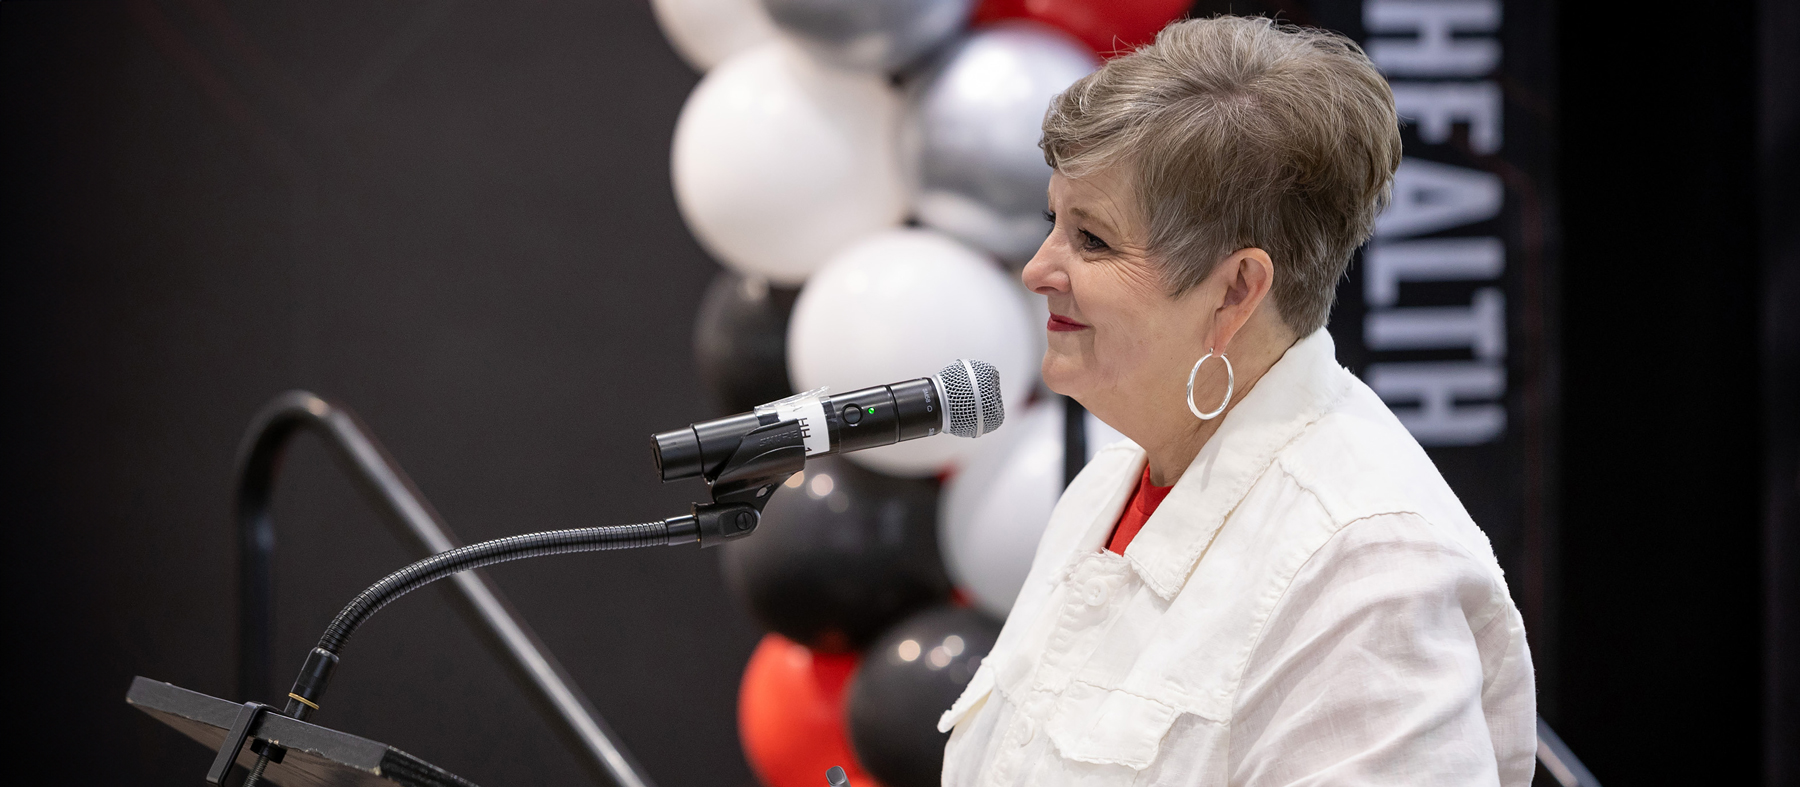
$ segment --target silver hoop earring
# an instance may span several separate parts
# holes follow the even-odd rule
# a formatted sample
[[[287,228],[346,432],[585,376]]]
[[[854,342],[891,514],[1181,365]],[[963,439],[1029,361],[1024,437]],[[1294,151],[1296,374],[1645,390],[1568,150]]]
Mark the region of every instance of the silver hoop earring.
[[[1203,363],[1215,355],[1210,349],[1208,353],[1197,361],[1190,372],[1187,383],[1187,405],[1193,415],[1202,420],[1211,420],[1221,415],[1230,403],[1234,391],[1235,379],[1234,372],[1230,362],[1224,354],[1217,355],[1225,365],[1227,372],[1227,389],[1223,399],[1218,407],[1210,412],[1204,413],[1199,410],[1194,401],[1194,385],[1197,374]]]

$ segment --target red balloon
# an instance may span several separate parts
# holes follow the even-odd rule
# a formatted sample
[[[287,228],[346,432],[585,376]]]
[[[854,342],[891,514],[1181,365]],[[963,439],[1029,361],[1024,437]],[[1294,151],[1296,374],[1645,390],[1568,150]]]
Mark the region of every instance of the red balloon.
[[[740,687],[738,721],[740,738],[753,771],[765,787],[819,787],[825,784],[825,772],[832,766],[843,766],[855,787],[880,787],[857,763],[846,736],[842,697],[847,682],[860,659],[860,654],[820,654],[773,633],[766,635],[751,656]]]
[[[1085,42],[1104,58],[1129,53],[1134,48],[1151,42],[1159,31],[1170,22],[1181,17],[1189,10],[1192,0],[983,0],[973,17],[976,23],[1018,18],[1037,20],[1063,29]]]

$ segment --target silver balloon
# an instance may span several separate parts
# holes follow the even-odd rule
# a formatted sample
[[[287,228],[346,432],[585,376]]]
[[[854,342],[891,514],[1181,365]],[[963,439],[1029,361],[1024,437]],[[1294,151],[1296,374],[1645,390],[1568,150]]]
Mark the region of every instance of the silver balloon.
[[[1052,98],[1100,65],[1092,51],[1075,38],[1045,25],[1024,21],[1001,23],[968,36],[942,55],[922,77],[910,101],[904,134],[907,162],[915,179],[917,216],[921,222],[1012,262],[1028,259],[1043,241],[1048,228],[1042,217],[1051,170],[1038,146],[1044,116]]]
[[[949,39],[964,27],[973,9],[974,0],[762,0],[777,26],[822,60],[847,68],[889,72],[910,64]]]

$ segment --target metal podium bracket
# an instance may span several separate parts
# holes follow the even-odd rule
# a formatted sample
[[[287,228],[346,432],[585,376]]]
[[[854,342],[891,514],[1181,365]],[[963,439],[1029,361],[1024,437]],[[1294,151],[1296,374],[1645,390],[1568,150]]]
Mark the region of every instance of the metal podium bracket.
[[[239,697],[270,697],[274,609],[272,581],[275,534],[271,505],[280,456],[291,437],[305,429],[320,435],[340,467],[350,476],[397,536],[422,558],[454,549],[462,545],[399,467],[348,409],[305,391],[290,391],[275,398],[254,417],[238,453],[235,509],[239,535]],[[655,786],[562,667],[482,572],[466,571],[446,582],[453,606],[520,683],[541,712],[576,751],[593,776],[624,787]]]
[[[232,725],[227,731],[213,763],[209,769],[206,779],[207,783],[215,786],[223,785],[258,718],[273,708],[262,703],[251,701],[243,704]],[[277,759],[272,754],[270,760]]]

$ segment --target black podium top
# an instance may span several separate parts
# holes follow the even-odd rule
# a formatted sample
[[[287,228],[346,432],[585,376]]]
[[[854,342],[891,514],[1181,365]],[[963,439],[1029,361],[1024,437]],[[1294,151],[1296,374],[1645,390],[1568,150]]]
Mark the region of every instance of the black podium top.
[[[284,787],[344,786],[385,787],[395,783],[412,787],[477,787],[468,781],[388,745],[273,713],[259,715],[249,734],[276,743],[288,749],[281,763],[268,765],[263,779]],[[232,702],[139,676],[134,679],[126,699],[128,703],[211,749],[218,750],[243,706]],[[246,747],[238,754],[238,767],[248,770],[258,757]]]

